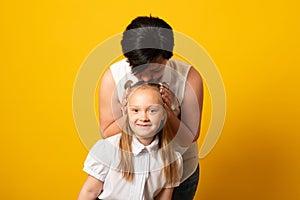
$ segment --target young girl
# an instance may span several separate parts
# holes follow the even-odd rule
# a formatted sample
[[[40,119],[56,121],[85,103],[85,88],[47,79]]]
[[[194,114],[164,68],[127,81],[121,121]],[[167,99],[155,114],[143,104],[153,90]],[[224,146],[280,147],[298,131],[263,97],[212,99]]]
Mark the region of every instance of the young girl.
[[[157,84],[138,83],[129,89],[126,106],[124,110],[126,117],[126,122],[121,133],[106,139],[98,141],[89,153],[85,162],[84,169],[89,175],[80,192],[78,200],[99,199],[128,199],[132,200],[149,199],[172,199],[173,188],[179,185],[182,172],[182,158],[180,153],[174,151],[173,146],[171,142],[172,138],[169,128],[167,115],[163,107],[163,101],[159,90],[161,85]]]

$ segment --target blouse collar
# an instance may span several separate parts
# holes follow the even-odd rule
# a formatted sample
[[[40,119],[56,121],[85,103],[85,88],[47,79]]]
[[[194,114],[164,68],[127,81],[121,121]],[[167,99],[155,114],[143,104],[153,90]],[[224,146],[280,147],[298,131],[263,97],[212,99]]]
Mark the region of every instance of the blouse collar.
[[[141,143],[139,141],[136,137],[136,136],[133,135],[132,146],[132,154],[133,152],[134,156],[136,156],[141,153],[146,153],[158,150],[158,144],[159,140],[157,136],[155,138],[149,145],[145,146]]]

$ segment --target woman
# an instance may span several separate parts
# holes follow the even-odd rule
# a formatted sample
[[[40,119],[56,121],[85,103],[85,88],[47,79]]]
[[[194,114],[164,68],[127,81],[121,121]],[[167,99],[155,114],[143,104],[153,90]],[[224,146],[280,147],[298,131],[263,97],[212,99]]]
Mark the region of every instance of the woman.
[[[201,77],[197,71],[190,65],[179,60],[171,58],[173,55],[174,38],[171,26],[161,19],[149,16],[151,17],[138,17],[129,24],[123,34],[123,38],[121,42],[123,53],[126,58],[110,66],[101,79],[99,99],[100,127],[102,136],[109,137],[118,133],[124,123],[124,117],[122,113],[122,105],[127,103],[121,99],[125,93],[124,85],[130,80],[134,82],[141,81],[158,83],[166,82],[168,87],[161,87],[161,92],[164,103],[164,107],[167,112],[171,122],[170,126],[172,133],[176,135],[175,139],[181,146],[188,147],[182,152],[183,160],[183,174],[180,185],[174,189],[173,195],[173,199],[193,199],[195,194],[199,178],[198,151],[197,141],[200,129],[203,98],[203,86]],[[172,91],[178,99],[178,100],[171,95]]]

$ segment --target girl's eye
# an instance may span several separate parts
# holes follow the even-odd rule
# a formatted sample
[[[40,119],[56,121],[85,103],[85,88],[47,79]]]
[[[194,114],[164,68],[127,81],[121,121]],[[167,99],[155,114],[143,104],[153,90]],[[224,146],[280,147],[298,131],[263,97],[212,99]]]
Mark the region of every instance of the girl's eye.
[[[150,109],[149,112],[152,113],[156,113],[158,111],[155,109]]]
[[[147,111],[151,114],[155,114],[159,112],[161,110],[157,107],[152,107],[154,108],[151,108]]]
[[[131,109],[131,112],[136,113],[138,113],[138,109]]]

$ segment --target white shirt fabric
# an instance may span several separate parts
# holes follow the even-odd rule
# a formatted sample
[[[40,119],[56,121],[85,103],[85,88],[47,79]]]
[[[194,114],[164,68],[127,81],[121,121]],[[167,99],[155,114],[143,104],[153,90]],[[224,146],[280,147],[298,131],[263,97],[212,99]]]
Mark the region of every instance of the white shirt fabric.
[[[179,168],[178,172],[179,176],[174,185],[167,185],[166,180],[162,172],[162,168],[163,166],[159,148],[158,147],[158,137],[150,145],[145,146],[138,141],[135,136],[133,136],[132,147],[134,170],[134,177],[133,182],[126,181],[118,167],[120,161],[120,157],[119,143],[121,134],[118,134],[103,140],[99,140],[90,151],[85,161],[83,170],[97,179],[104,182],[102,193],[97,197],[100,199],[119,199],[142,200],[151,200],[157,195],[158,195],[162,188],[169,188],[178,186],[180,183],[180,178],[182,174],[182,158],[179,152],[175,152],[176,158]]]
[[[181,106],[184,96],[184,95],[188,73],[191,67],[188,63],[183,62],[177,59],[172,58],[168,60],[166,65],[163,78],[159,81],[169,83],[169,89],[176,95]],[[131,72],[131,68],[129,64],[124,58],[120,61],[115,63],[110,66],[110,70],[114,79],[116,85],[118,97],[121,104],[123,96],[125,91],[124,86],[128,80],[132,80],[135,84],[138,80]],[[192,175],[195,171],[198,165],[198,146],[196,141],[187,148],[178,149],[179,152],[181,152],[183,159],[183,175],[180,182],[182,182]]]

